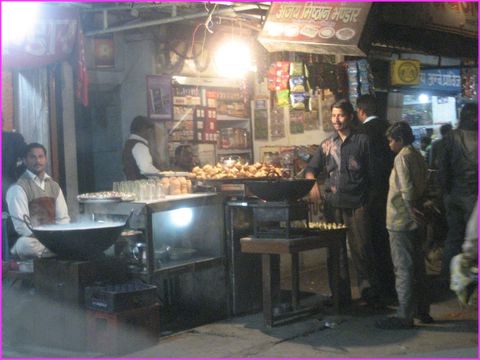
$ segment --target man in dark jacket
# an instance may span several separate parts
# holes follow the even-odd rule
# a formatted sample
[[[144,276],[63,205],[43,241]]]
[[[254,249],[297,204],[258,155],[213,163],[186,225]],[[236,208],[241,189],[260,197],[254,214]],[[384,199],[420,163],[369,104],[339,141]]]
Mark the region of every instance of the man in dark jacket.
[[[466,224],[474,208],[478,195],[478,103],[467,103],[462,107],[458,128],[449,132],[445,138],[443,155],[439,165],[439,178],[443,193],[448,227],[447,237],[445,242],[444,255],[442,263],[441,278],[447,282],[449,278],[449,268],[452,257],[460,253],[465,236]]]
[[[143,116],[136,116],[133,120],[130,127],[130,136],[126,142],[124,147],[122,160],[123,162],[123,169],[127,180],[132,180],[147,179],[146,174],[159,174],[160,170],[153,165],[153,161],[148,142],[149,133],[153,130],[154,124],[147,118]]]
[[[323,141],[314,155],[309,162],[305,172],[305,178],[314,179],[322,173],[326,175],[324,199],[333,209],[335,222],[347,224],[347,238],[351,252],[352,262],[355,269],[358,286],[362,297],[368,304],[378,305],[378,277],[374,263],[370,232],[370,225],[366,207],[373,175],[372,170],[368,137],[351,126],[354,116],[354,110],[350,102],[346,100],[340,100],[332,106],[331,121],[336,133]],[[340,256],[341,265],[340,274],[340,298],[342,303],[348,303],[351,295],[349,286],[348,271],[346,260],[346,249],[342,248]],[[318,184],[315,184],[310,193],[310,198],[314,201],[320,200],[320,190]]]
[[[16,182],[18,178],[23,172],[25,169],[24,165],[19,165],[24,152],[27,145],[21,133],[4,131],[2,129],[2,200],[3,208],[6,209],[5,196],[9,186]]]
[[[379,118],[376,114],[377,112],[376,99],[370,95],[362,95],[357,100],[357,116],[362,125],[361,128],[369,139],[370,148],[374,171],[373,184],[369,193],[369,197],[367,207],[371,225],[371,232],[375,263],[379,277],[381,295],[390,298],[395,298],[395,280],[390,250],[388,232],[386,228],[386,209],[389,179],[393,164],[394,154],[390,149],[385,134],[390,125],[387,120]]]

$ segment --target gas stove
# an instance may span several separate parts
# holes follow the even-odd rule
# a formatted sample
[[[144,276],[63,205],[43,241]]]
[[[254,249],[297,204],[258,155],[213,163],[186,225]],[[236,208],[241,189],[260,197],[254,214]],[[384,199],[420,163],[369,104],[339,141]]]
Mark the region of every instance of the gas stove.
[[[293,225],[292,227],[292,222],[297,221],[305,221],[308,229],[308,204],[304,201],[274,201],[268,202],[264,201],[260,201],[250,205],[253,209],[253,229],[255,237],[266,238],[290,238],[298,235]]]

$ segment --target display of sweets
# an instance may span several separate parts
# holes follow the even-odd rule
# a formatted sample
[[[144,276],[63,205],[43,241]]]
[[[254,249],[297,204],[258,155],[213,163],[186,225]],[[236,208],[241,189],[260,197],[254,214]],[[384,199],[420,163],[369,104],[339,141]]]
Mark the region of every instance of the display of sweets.
[[[314,229],[326,230],[330,230],[345,229],[347,225],[339,223],[321,222],[310,222],[309,224],[309,228]]]

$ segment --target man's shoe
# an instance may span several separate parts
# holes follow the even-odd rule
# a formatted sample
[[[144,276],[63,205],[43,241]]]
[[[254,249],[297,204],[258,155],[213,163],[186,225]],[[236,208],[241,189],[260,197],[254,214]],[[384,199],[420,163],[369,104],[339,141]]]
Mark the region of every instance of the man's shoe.
[[[410,329],[414,327],[413,320],[409,320],[396,317],[386,317],[388,318],[381,319],[376,321],[375,326],[380,329],[389,330]]]
[[[421,315],[417,315],[416,314],[415,319],[418,319],[420,323],[425,324],[429,324],[434,323],[434,319],[428,314],[423,314]]]

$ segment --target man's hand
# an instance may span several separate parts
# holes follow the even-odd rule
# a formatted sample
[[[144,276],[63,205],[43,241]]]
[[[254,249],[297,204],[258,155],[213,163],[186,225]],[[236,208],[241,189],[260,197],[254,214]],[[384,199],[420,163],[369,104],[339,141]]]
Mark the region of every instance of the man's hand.
[[[412,208],[412,212],[416,223],[422,226],[425,226],[433,220],[435,216],[441,215],[441,212],[432,200],[425,201],[418,201]]]
[[[310,192],[308,196],[308,199],[313,202],[321,202],[322,199],[321,198],[320,190],[318,184],[319,183],[315,183]]]
[[[428,200],[423,203],[423,208],[430,213],[431,216],[435,215],[433,214],[441,215],[441,211],[432,200]]]
[[[414,220],[418,225],[422,226],[426,226],[427,225],[427,221],[424,212],[419,209],[415,207],[411,208],[411,209],[414,219]]]

